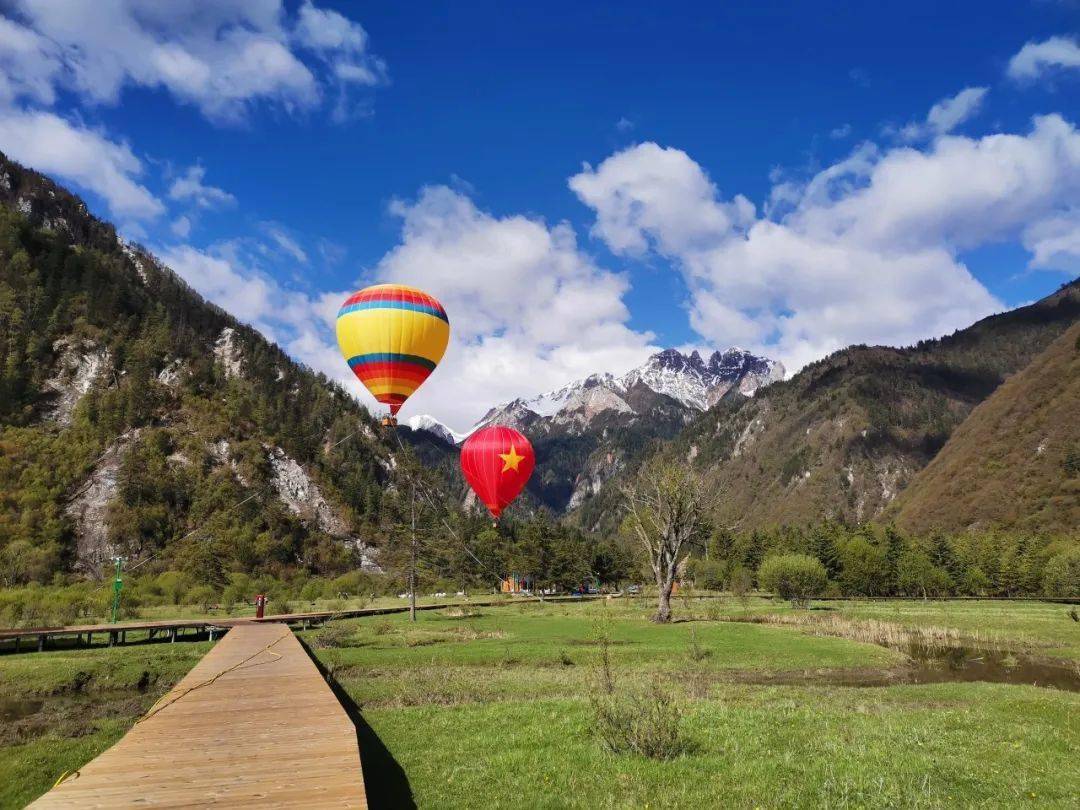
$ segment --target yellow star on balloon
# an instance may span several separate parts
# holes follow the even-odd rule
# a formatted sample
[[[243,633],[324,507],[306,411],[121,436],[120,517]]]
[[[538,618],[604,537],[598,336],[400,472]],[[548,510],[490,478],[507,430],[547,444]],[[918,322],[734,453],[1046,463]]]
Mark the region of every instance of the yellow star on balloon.
[[[506,472],[510,470],[517,471],[520,463],[526,456],[517,454],[515,446],[512,444],[509,452],[504,454],[498,454],[498,457],[502,459],[505,464],[500,472]]]

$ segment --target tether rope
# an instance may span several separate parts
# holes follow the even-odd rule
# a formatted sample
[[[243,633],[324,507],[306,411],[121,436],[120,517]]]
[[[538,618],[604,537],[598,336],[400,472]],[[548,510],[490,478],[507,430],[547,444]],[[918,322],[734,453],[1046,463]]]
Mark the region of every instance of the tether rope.
[[[169,706],[174,704],[191,693],[199,689],[212,684],[227,673],[234,671],[265,652],[275,657],[274,661],[282,659],[282,654],[274,652],[271,648],[287,637],[292,635],[292,631],[286,628],[285,633],[261,649],[250,655],[246,658],[220,671],[211,677],[182,691],[169,700],[165,701],[169,694],[163,696],[140,718],[136,721],[135,726],[149,719]],[[273,663],[272,660],[264,663]]]

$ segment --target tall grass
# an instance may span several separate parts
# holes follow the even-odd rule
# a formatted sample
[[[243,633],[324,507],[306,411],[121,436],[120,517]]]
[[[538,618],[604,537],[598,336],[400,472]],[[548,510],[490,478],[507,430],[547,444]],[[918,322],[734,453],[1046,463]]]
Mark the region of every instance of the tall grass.
[[[1012,637],[1006,642],[998,634],[981,631],[964,631],[950,627],[929,625],[917,627],[909,627],[877,619],[856,619],[834,612],[821,613],[794,612],[790,613],[755,613],[728,616],[725,621],[775,625],[792,626],[814,636],[837,637],[899,649],[917,646],[929,649],[962,646],[975,646],[989,648],[1015,647],[1019,643],[1025,646],[1034,646],[1034,641]]]

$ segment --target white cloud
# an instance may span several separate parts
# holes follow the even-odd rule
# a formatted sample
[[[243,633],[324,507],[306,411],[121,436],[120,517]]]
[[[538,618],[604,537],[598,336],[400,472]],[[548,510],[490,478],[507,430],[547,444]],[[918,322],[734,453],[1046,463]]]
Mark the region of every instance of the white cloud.
[[[194,105],[208,118],[226,123],[243,120],[252,104],[263,101],[293,113],[313,109],[322,102],[325,87],[336,88],[340,96],[348,84],[373,84],[386,72],[380,60],[368,54],[363,29],[335,12],[322,11],[306,1],[293,18],[280,0],[221,0],[217,2],[137,0],[89,3],[82,0],[13,0],[11,16],[0,28],[1,99],[24,98],[39,103],[52,104],[56,86],[68,87],[90,103],[115,104],[126,85],[165,89],[181,102]],[[363,81],[356,73],[365,68],[373,78]]]
[[[344,81],[365,85],[376,85],[385,79],[386,69],[383,61],[367,53],[367,34],[361,25],[348,19],[336,11],[318,9],[308,0],[299,9],[295,38],[301,45],[319,52],[332,66],[335,74]]]
[[[951,132],[958,126],[972,117],[978,110],[988,90],[986,87],[967,87],[953,97],[945,99],[935,104],[928,113],[927,124],[936,134],[943,134]]]
[[[374,271],[378,279],[415,285],[438,297],[449,313],[453,338],[447,356],[432,378],[406,405],[412,413],[430,412],[457,429],[468,427],[494,403],[550,389],[597,371],[623,371],[643,361],[654,348],[651,334],[633,331],[627,324],[630,315],[622,298],[629,288],[626,277],[602,269],[578,248],[573,230],[565,223],[550,226],[539,220],[517,215],[497,217],[478,209],[469,198],[445,186],[425,188],[415,202],[395,202],[392,211],[402,219],[402,242],[382,259]]]
[[[618,131],[624,133],[632,131],[636,126],[633,121],[623,116],[616,122],[615,127]]]
[[[644,255],[652,239],[661,252],[668,254],[690,249],[702,249],[753,221],[755,206],[739,194],[729,203],[719,201],[717,190],[702,169],[682,151],[645,143],[610,156],[596,172],[586,163],[582,172],[570,179],[569,185],[580,199],[596,211],[597,219],[591,233],[605,241],[614,252],[630,255]]]
[[[1074,207],[1040,221],[1034,222],[1023,231],[1023,245],[1032,254],[1029,266],[1033,269],[1056,270],[1073,275],[1080,274],[1080,207]]]
[[[1016,80],[1034,80],[1052,69],[1080,68],[1080,45],[1074,38],[1055,36],[1041,42],[1029,42],[1011,58],[1007,68],[1007,75]]]
[[[236,202],[235,197],[223,189],[208,185],[203,182],[206,171],[202,165],[193,165],[188,168],[184,174],[174,180],[169,189],[169,197],[174,200],[187,201],[201,208],[211,208]]]
[[[1036,118],[1029,134],[976,137],[940,136],[923,150],[903,146],[883,151],[868,143],[800,187],[788,182],[783,190],[784,212],[778,219],[762,218],[739,222],[713,213],[727,207],[701,168],[684,153],[650,144],[637,145],[570,179],[570,186],[596,212],[595,232],[614,252],[639,256],[646,245],[675,262],[691,291],[691,324],[702,337],[717,345],[744,344],[778,357],[793,370],[833,350],[858,342],[900,345],[967,325],[1001,306],[958,260],[964,249],[1021,238],[1033,253],[1033,264],[1062,266],[1077,256],[1075,203],[1080,197],[1080,133],[1058,115]]]
[[[901,131],[901,138],[912,141],[924,138],[943,135],[951,132],[978,112],[988,91],[987,87],[967,87],[952,97],[941,100],[932,107],[923,123],[909,123]]]
[[[829,134],[830,138],[839,140],[844,139],[850,136],[852,132],[852,128],[849,123],[845,123],[831,130]]]
[[[294,260],[303,264],[307,264],[309,260],[307,254],[294,238],[289,235],[282,226],[272,223],[264,223],[264,230],[282,252]]]
[[[0,103],[7,104],[21,97],[50,106],[55,100],[54,83],[61,68],[58,50],[52,42],[33,31],[0,16]]]
[[[186,239],[190,234],[192,226],[190,219],[186,216],[178,216],[170,225],[170,229],[175,236],[182,239]]]
[[[101,133],[47,112],[21,111],[10,108],[0,108],[0,149],[17,161],[45,173],[57,176],[100,195],[107,203],[112,213],[120,219],[144,219],[157,216],[164,211],[164,206],[149,190],[137,181],[143,170],[142,163],[126,144],[113,141]]]
[[[520,215],[497,217],[478,209],[467,196],[443,186],[423,189],[416,201],[396,201],[391,209],[402,221],[401,243],[385,255],[372,272],[372,279],[416,285],[439,298],[450,315],[452,338],[447,355],[427,383],[406,403],[405,413],[431,413],[457,430],[469,427],[495,403],[561,386],[567,382],[601,370],[623,371],[643,361],[655,348],[651,334],[633,331],[627,324],[630,315],[622,299],[629,286],[624,276],[605,271],[579,250],[572,229],[564,223],[553,226]],[[232,240],[201,250],[184,244],[158,250],[160,258],[203,295],[253,326],[301,361],[343,383],[374,411],[382,410],[351,373],[338,351],[333,330],[337,312],[348,291],[308,294],[284,288],[259,263],[270,257],[250,240]]]

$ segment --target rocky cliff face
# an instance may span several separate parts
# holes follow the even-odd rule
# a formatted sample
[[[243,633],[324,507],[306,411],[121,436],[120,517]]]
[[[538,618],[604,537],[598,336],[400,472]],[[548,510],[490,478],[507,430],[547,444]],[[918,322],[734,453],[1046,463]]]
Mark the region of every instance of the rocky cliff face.
[[[273,473],[273,483],[281,502],[304,522],[341,540],[347,541],[361,556],[361,569],[375,571],[380,570],[377,561],[378,552],[361,539],[352,535],[348,525],[323,495],[319,487],[315,484],[302,467],[279,447],[265,447]]]
[[[58,356],[55,375],[45,382],[44,389],[56,396],[46,409],[46,417],[64,426],[70,425],[74,410],[78,403],[105,374],[112,364],[109,352],[88,340],[77,340],[65,337],[56,341],[52,348]]]
[[[97,461],[87,479],[72,495],[65,508],[65,514],[72,520],[75,531],[75,567],[77,571],[95,577],[101,573],[105,564],[120,552],[110,543],[108,514],[110,506],[116,496],[118,488],[118,475],[125,453],[138,438],[140,430],[133,429],[124,433],[112,443]]]
[[[213,355],[222,368],[226,379],[230,379],[241,376],[243,358],[236,341],[236,331],[231,327],[227,327],[222,330],[214,344]]]

